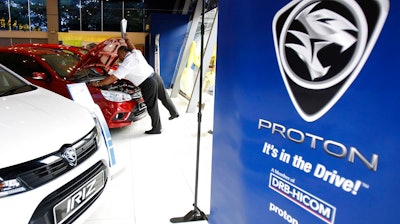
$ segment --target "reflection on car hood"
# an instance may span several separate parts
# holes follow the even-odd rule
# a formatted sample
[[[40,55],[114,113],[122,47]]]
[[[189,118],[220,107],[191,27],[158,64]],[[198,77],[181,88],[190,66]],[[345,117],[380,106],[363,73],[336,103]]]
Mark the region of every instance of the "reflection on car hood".
[[[93,120],[87,110],[76,103],[68,99],[40,88],[37,90],[28,92],[4,97],[0,97],[0,115],[1,113],[0,126],[1,145],[0,154],[0,167],[5,167],[30,160],[57,151],[64,144],[73,142],[79,139],[90,131],[94,126],[94,122],[87,122]]]
[[[121,38],[110,38],[98,44],[94,47],[86,54],[82,58],[81,60],[75,68],[71,73],[69,78],[75,74],[78,69],[80,69],[94,66],[99,67],[103,67],[107,72],[110,68],[118,59],[117,51],[120,46],[126,46],[125,41]]]

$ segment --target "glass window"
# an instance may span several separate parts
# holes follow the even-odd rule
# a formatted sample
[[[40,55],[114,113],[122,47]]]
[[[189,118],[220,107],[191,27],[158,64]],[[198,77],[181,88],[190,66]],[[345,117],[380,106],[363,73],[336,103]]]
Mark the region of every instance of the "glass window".
[[[59,28],[61,32],[66,32],[70,30],[81,30],[80,17],[80,9],[81,7],[80,0],[59,0],[59,20],[60,28]]]
[[[6,30],[43,31],[47,31],[46,6],[46,0],[2,0],[2,3],[0,5],[0,30]]]
[[[127,20],[128,24],[127,28],[127,32],[140,32],[144,31],[145,18],[144,17],[144,3],[142,2],[136,3],[138,2],[125,2],[124,13],[124,18]]]
[[[30,27],[32,31],[47,31],[47,25],[46,6],[46,0],[30,0],[30,23]]]
[[[8,30],[12,28],[8,26],[9,14],[9,6],[8,1],[3,0],[1,4],[0,5],[0,30]]]
[[[81,12],[82,30],[85,31],[101,31],[101,9],[100,0],[82,0],[81,3]]]
[[[123,5],[121,1],[104,1],[103,26],[103,30],[106,31],[120,31],[120,22],[122,18],[122,5]]]
[[[28,16],[28,4],[27,0],[12,0],[14,1],[9,0],[5,1],[3,0],[3,2],[0,7],[0,29],[5,30],[27,30],[29,29]]]
[[[70,30],[89,31],[120,31],[120,22],[123,17],[128,20],[127,32],[140,32],[144,31],[144,5],[143,1],[103,0],[60,0],[59,7],[60,31],[65,32]]]
[[[28,4],[27,0],[12,0],[10,5],[11,19],[11,29],[14,30],[29,30],[29,27]]]
[[[194,83],[199,72],[201,61],[201,56],[200,58],[201,50],[201,36],[202,38],[201,30],[202,20],[200,19],[196,29],[195,35],[189,50],[189,55],[188,60],[186,63],[186,67],[182,73],[181,84],[179,85],[183,87],[180,91],[180,93],[189,100],[195,86]],[[215,49],[214,50],[209,63],[209,70],[205,71],[205,77],[203,85],[203,91],[208,93],[211,95],[213,94],[213,90],[215,78],[216,52],[215,46],[211,46]],[[205,48],[208,43],[209,37],[215,21],[217,13],[218,8],[207,11],[204,17],[204,37],[203,42]]]

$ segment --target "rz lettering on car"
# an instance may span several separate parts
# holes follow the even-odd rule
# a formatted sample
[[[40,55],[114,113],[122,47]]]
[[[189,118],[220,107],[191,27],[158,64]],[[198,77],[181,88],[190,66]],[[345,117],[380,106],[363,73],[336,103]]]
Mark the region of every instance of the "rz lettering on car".
[[[70,198],[67,203],[67,213],[71,212],[73,210],[81,204],[85,199],[90,197],[90,196],[96,192],[96,188],[94,187],[96,182],[96,179],[95,179],[89,183],[83,188]]]

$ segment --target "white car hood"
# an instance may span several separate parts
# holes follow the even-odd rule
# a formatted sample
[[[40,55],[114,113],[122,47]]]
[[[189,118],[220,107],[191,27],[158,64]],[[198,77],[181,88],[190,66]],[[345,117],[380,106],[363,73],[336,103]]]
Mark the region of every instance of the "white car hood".
[[[67,143],[71,143],[79,139],[89,132],[94,126],[94,121],[87,109],[66,98],[43,89],[39,89],[25,93],[1,97],[0,98],[0,167],[6,167],[31,160],[59,150],[62,145]]]

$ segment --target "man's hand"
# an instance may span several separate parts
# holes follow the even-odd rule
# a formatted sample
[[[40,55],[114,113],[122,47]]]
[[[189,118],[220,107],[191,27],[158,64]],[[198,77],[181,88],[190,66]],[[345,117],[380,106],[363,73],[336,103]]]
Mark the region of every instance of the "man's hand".
[[[96,87],[100,87],[99,82],[100,81],[93,81],[88,84],[91,86]]]

